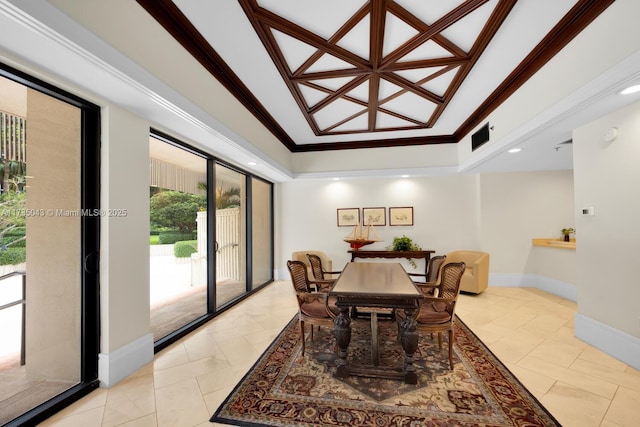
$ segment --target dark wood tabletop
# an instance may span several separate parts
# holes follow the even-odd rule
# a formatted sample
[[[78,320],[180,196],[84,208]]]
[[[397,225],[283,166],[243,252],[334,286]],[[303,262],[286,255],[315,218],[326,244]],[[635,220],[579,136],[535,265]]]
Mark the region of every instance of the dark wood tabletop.
[[[331,295],[342,297],[351,297],[350,300],[357,299],[363,299],[367,300],[374,299],[381,297],[389,298],[420,297],[421,293],[402,266],[398,263],[381,263],[360,262],[356,263],[348,263],[336,281],[334,286],[330,292]]]

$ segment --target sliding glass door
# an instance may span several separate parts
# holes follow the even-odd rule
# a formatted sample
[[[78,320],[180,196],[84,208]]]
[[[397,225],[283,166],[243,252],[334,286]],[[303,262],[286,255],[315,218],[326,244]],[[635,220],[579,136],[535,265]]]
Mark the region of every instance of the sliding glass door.
[[[99,178],[98,109],[27,76],[0,66],[0,326],[0,426],[14,419],[18,425],[33,425],[47,413],[65,405],[89,389],[97,387],[98,321],[98,272],[99,218],[85,214],[99,208]]]
[[[210,155],[188,146],[154,130],[150,138],[150,217],[151,233],[149,237],[150,251],[150,295],[151,327],[158,350],[273,280],[273,241],[272,184],[215,159]]]

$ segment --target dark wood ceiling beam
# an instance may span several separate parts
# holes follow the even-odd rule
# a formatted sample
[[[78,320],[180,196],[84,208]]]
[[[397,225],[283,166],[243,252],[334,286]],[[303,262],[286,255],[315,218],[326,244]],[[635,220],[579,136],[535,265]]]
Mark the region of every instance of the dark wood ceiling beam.
[[[385,57],[384,62],[381,66],[381,68],[389,64],[394,63],[430,39],[458,21],[481,6],[489,0],[470,0],[457,7],[435,22],[426,29],[405,43],[393,52]]]
[[[413,129],[420,128],[425,128],[427,124],[423,121],[418,120],[385,108],[382,106],[380,107],[379,107],[378,111],[392,116],[400,119],[406,121],[410,122],[414,124]]]
[[[321,133],[322,135],[326,135],[330,134],[332,130],[356,118],[360,116],[368,113],[368,110],[366,108],[361,111],[353,114],[328,127],[322,130]]]
[[[395,2],[388,2],[388,11],[392,13],[400,19],[420,32],[426,32],[431,27]],[[466,52],[441,34],[440,33],[433,35],[432,40],[440,45],[457,57],[466,56]]]
[[[355,69],[334,70],[308,73],[298,76],[291,76],[290,78],[292,81],[299,82],[319,80],[346,77],[352,77],[367,76],[371,73],[365,70],[353,68]]]
[[[373,139],[362,141],[349,141],[330,143],[324,143],[302,144],[297,145],[293,152],[305,152],[328,151],[354,149],[376,148],[423,145],[450,143],[456,143],[459,141],[452,135],[440,135],[438,136],[429,136],[412,138],[380,139]]]
[[[389,81],[400,87],[406,91],[411,92],[421,97],[426,99],[439,105],[443,102],[443,98],[434,94],[431,92],[398,75],[394,73],[383,73],[384,79]],[[385,103],[387,100],[385,98]]]
[[[465,57],[453,58],[440,58],[425,60],[410,61],[391,64],[384,69],[385,72],[389,72],[425,68],[433,68],[443,66],[456,66],[465,64],[470,61],[470,57],[466,56]]]
[[[580,0],[560,21],[501,84],[470,116],[455,132],[456,138],[461,139],[480,123],[548,62],[552,58],[616,0]]]
[[[321,101],[309,109],[309,113],[313,114],[338,99],[343,97],[349,92],[354,89],[368,80],[368,76],[362,76],[355,79],[343,86],[337,91],[333,91],[330,95],[326,97]]]
[[[369,59],[372,71],[376,72],[378,69],[378,65],[381,61],[383,56],[383,49],[386,20],[386,0],[371,0],[370,27],[370,34],[369,38],[370,42],[369,47]]]
[[[301,85],[307,86],[325,93],[329,94],[333,94],[335,92],[331,90],[323,87],[311,82],[302,82]],[[350,96],[344,95],[341,97],[346,100],[357,104],[361,106],[366,107],[368,106],[368,102],[363,101],[359,99]]]
[[[380,78],[377,73],[379,64],[382,58],[386,19],[386,0],[371,0],[371,6],[370,17],[369,56],[370,66],[373,72],[369,81],[369,103],[368,130],[373,131],[376,129],[377,113],[379,102]]]
[[[329,38],[328,43],[335,45],[365,17],[369,12],[369,5],[365,4],[340,28],[336,32],[333,36]],[[296,70],[292,73],[295,77],[301,75],[323,55],[325,51],[318,50],[309,58]]]
[[[290,79],[290,71],[286,63],[284,56],[275,40],[273,35],[267,26],[263,24],[248,12],[247,15],[254,29],[271,57],[274,58],[274,64],[279,72],[298,106],[303,113],[304,117],[314,134],[319,135],[320,129],[312,116],[308,114],[304,114],[309,108],[303,95],[297,86]],[[254,0],[240,0],[240,6],[250,8],[244,11],[246,12],[257,6]]]
[[[369,112],[368,121],[368,131],[374,131],[376,127],[377,113],[379,102],[380,78],[377,73],[371,75],[369,79],[368,112]]]
[[[331,44],[321,37],[265,9],[259,8],[252,11],[255,18],[262,23],[281,32],[312,46],[322,51],[330,54],[356,67],[368,69],[369,65],[368,62],[349,51],[336,45]],[[243,3],[249,0],[238,0]]]
[[[498,4],[494,9],[490,17],[470,50],[469,55],[471,59],[468,63],[462,66],[451,83],[444,96],[444,102],[436,108],[430,120],[430,124],[433,125],[441,115],[474,66],[509,14],[517,2],[517,0],[499,0]]]
[[[439,77],[453,70],[459,66],[455,65],[452,65],[443,68],[437,71],[422,79],[418,80],[415,84],[420,86],[427,82]]]
[[[238,99],[241,104],[249,111],[277,138],[291,151],[295,148],[296,144],[261,103],[241,81],[238,77],[180,10],[171,0],[137,0],[138,4],[143,8],[187,51],[215,78]]]

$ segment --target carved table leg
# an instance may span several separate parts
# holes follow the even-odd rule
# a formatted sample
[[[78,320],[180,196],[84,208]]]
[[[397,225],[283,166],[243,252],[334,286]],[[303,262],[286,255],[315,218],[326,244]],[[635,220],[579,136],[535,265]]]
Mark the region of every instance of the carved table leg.
[[[404,382],[408,384],[417,384],[417,378],[416,369],[413,364],[414,356],[418,346],[418,340],[417,323],[413,316],[414,316],[416,309],[405,309],[405,319],[400,324],[400,338],[403,349],[405,353]]]
[[[378,324],[377,313],[374,311],[372,311],[370,320],[371,324],[371,341],[372,345],[371,350],[371,357],[373,366],[379,366],[379,353]]]
[[[338,352],[338,357],[336,360],[337,369],[336,374],[337,377],[348,377],[350,373],[347,360],[347,351],[351,337],[351,329],[350,325],[351,321],[349,315],[349,307],[339,307],[339,313],[334,320],[335,326],[334,330]]]

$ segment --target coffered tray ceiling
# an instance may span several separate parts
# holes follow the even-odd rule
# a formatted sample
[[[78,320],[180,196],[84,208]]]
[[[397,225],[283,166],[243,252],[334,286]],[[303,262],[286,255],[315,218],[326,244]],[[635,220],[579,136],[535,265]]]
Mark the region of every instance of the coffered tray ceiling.
[[[236,1],[138,0],[141,5],[208,70],[220,81],[292,152],[446,143],[454,143],[485,121],[488,115],[601,13],[613,1],[567,0],[522,1],[512,0],[302,0],[240,0]]]

